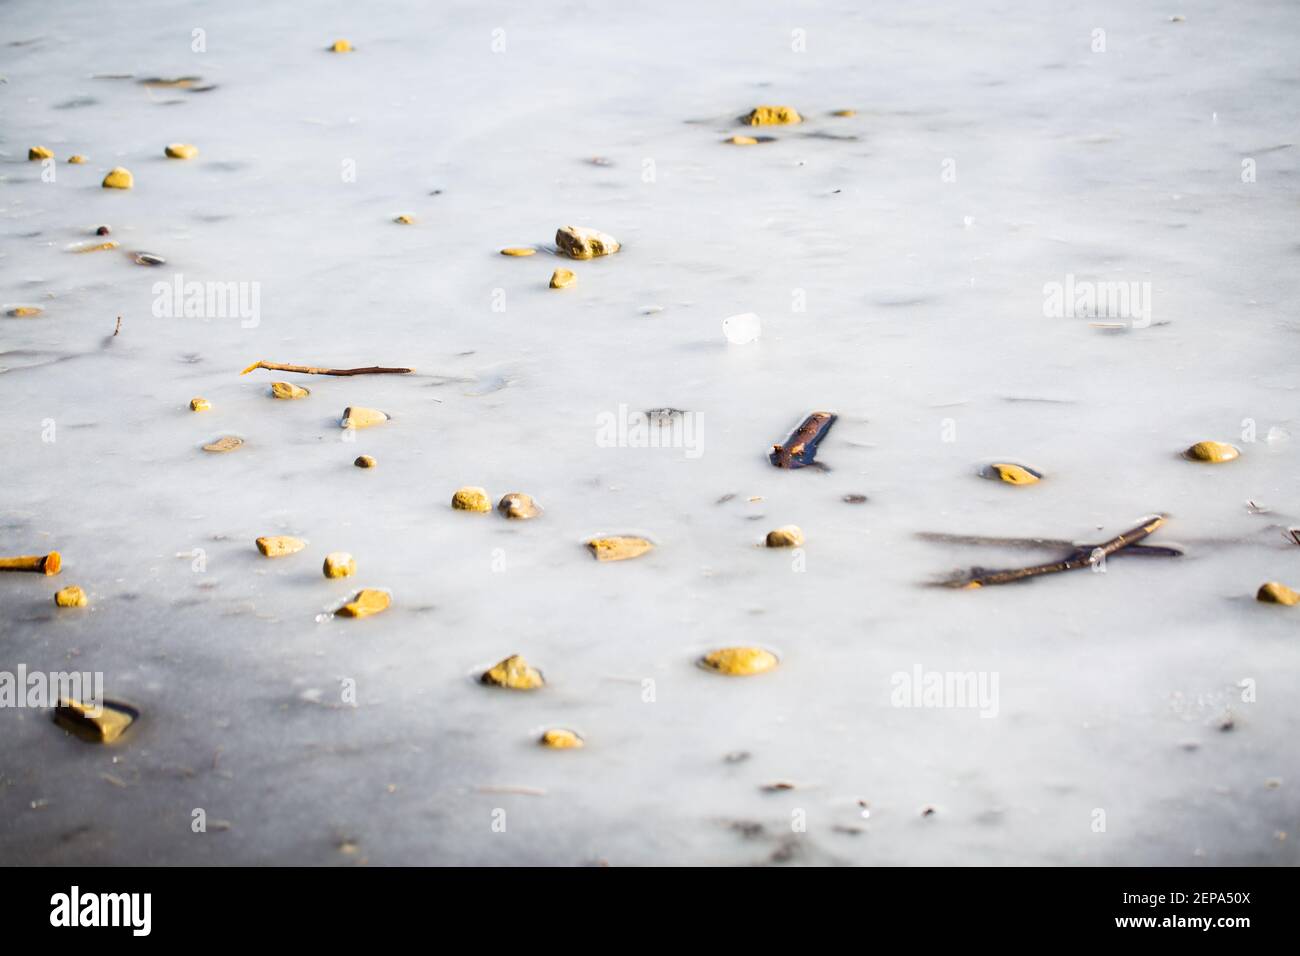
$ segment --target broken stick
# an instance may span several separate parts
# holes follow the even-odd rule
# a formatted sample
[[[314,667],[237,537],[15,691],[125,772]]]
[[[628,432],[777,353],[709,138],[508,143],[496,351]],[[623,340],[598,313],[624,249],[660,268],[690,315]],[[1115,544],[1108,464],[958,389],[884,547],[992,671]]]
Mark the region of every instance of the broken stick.
[[[838,417],[833,412],[817,411],[808,415],[802,423],[790,436],[784,444],[774,444],[768,460],[776,467],[786,469],[796,469],[814,465],[814,459],[818,446]]]
[[[271,370],[293,372],[305,374],[314,374],[338,376],[348,376],[368,374],[401,374],[413,372],[412,368],[375,366],[345,369],[335,369],[319,367],[259,361],[249,366],[239,374],[243,375],[260,368]]]
[[[970,574],[947,583],[950,587],[970,589],[1013,582],[1047,574],[1056,573],[1094,566],[1104,558],[1133,545],[1148,536],[1162,525],[1165,519],[1163,515],[1157,515],[1147,519],[1144,523],[1098,545],[1081,547],[1060,561],[1023,568],[995,571],[987,571],[978,568],[972,569]]]
[[[48,576],[58,574],[61,568],[61,555],[57,551],[41,556],[24,556],[0,558],[0,571],[16,571],[42,573]]]

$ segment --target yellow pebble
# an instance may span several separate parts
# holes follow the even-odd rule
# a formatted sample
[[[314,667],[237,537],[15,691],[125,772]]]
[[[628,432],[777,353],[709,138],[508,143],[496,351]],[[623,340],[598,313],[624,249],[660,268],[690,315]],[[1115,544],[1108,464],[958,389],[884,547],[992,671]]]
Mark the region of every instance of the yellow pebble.
[[[653,543],[646,539],[633,536],[612,536],[590,539],[585,543],[598,561],[618,561],[637,557],[653,549]]]
[[[507,247],[500,250],[500,254],[507,256],[518,257],[532,256],[536,253],[536,249],[525,247]]]
[[[53,152],[49,149],[43,146],[36,146],[29,148],[28,161],[38,161],[53,158]]]
[[[129,170],[122,167],[115,167],[106,175],[102,183],[102,188],[131,189],[133,186],[133,177]]]
[[[784,125],[800,123],[802,118],[795,108],[784,106],[760,106],[755,108],[744,118],[744,122],[751,126],[764,125]]]
[[[989,477],[995,477],[1004,482],[1015,485],[1024,485],[1036,483],[1042,478],[1041,473],[1017,464],[1009,463],[993,463],[989,468]]]
[[[1261,602],[1294,606],[1300,603],[1300,593],[1279,582],[1268,582],[1261,586],[1257,593],[1257,600]]]
[[[1184,453],[1185,457],[1192,460],[1214,463],[1222,463],[1236,459],[1240,454],[1237,448],[1231,445],[1215,441],[1201,441],[1188,448]]]
[[[326,555],[323,566],[324,576],[331,579],[352,576],[356,570],[356,562],[351,554],[344,552],[333,552]]]
[[[194,397],[189,404],[190,410],[196,412],[211,410],[211,404],[207,399],[200,397]]]
[[[353,601],[346,604],[336,611],[337,616],[357,618],[362,618],[382,612],[390,606],[391,600],[390,595],[385,591],[374,589],[363,589],[357,593]]]
[[[103,700],[99,707],[69,698],[60,698],[55,713],[55,722],[65,730],[88,742],[108,744],[117,740],[134,721],[139,714],[134,709],[116,702]]]
[[[11,317],[33,317],[42,314],[43,310],[38,307],[19,306],[9,310],[7,314]]]
[[[840,110],[836,110],[832,112],[832,116],[844,118],[853,117],[857,115],[857,111],[853,109],[842,109]]]
[[[576,733],[568,729],[554,728],[545,731],[539,741],[544,746],[556,749],[576,749],[584,746],[584,740]]]
[[[82,588],[74,584],[56,591],[54,598],[55,605],[61,608],[85,607],[88,602],[86,594]]]
[[[66,161],[70,164],[85,164],[88,160],[84,155],[78,154],[74,154]]]
[[[576,274],[570,270],[564,269],[556,269],[553,274],[550,280],[549,287],[553,289],[561,289],[569,287],[576,283]]]
[[[394,217],[394,222],[400,224],[413,224],[414,222],[413,218],[405,213]]]
[[[484,488],[473,486],[467,486],[459,489],[454,493],[451,503],[452,508],[456,510],[463,510],[475,512],[490,512],[492,508],[489,496]]]
[[[507,518],[520,520],[533,518],[542,514],[542,509],[531,496],[523,493],[510,493],[503,496],[497,507],[499,512]]]
[[[766,537],[766,548],[783,548],[787,547],[796,548],[803,547],[805,541],[804,534],[798,526],[792,525],[787,525],[769,532]]]
[[[558,228],[555,239],[557,246],[562,253],[573,259],[585,260],[618,252],[622,245],[611,236],[594,229],[569,225]]]
[[[757,145],[759,140],[752,137],[740,135],[735,135],[724,142],[735,145]]]
[[[274,398],[282,400],[289,400],[305,398],[310,395],[309,389],[286,382],[276,382],[271,384],[271,393]]]
[[[243,440],[235,436],[223,436],[215,441],[203,446],[203,450],[214,453],[224,453],[236,450],[243,445]]]
[[[273,558],[295,553],[304,549],[306,545],[305,540],[290,536],[264,536],[256,539],[255,544],[262,555]]]
[[[360,455],[354,461],[354,465],[359,468],[368,469],[375,468],[377,464],[376,459],[368,455]]]
[[[166,156],[170,158],[186,160],[191,159],[198,155],[198,148],[191,144],[174,143],[166,146],[164,151]]]
[[[482,683],[518,690],[530,690],[544,686],[544,680],[540,672],[530,666],[524,658],[518,655],[512,655],[498,663],[481,675],[480,679]]]
[[[779,661],[775,655],[764,649],[756,647],[731,647],[713,651],[702,658],[700,663],[708,669],[730,676],[747,676],[763,673],[775,667]]]
[[[345,53],[352,52],[353,48],[349,41],[345,39],[338,39],[330,46],[330,52],[339,53]]]
[[[340,426],[345,429],[360,429],[374,426],[389,421],[389,416],[385,413],[376,409],[361,407],[348,407],[344,411]]]
[[[99,243],[92,243],[90,242],[78,244],[71,247],[71,251],[78,253],[87,253],[97,251],[106,251],[118,248],[119,243],[113,240],[109,240]]]

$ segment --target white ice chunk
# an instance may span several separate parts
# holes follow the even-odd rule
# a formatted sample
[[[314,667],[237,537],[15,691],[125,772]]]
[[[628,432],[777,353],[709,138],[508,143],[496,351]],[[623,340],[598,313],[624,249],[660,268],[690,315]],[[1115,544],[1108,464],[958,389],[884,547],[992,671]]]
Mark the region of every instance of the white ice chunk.
[[[722,323],[723,331],[728,341],[733,344],[747,344],[758,340],[761,334],[761,323],[759,317],[753,313],[744,313],[725,318]]]

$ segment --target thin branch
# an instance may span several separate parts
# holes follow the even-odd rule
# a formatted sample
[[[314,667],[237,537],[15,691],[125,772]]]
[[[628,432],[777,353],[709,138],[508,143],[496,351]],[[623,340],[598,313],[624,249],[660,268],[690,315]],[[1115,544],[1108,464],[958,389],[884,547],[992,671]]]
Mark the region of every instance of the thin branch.
[[[258,361],[243,370],[240,374],[246,374],[259,368],[271,370],[292,372],[306,374],[314,374],[338,376],[348,376],[370,374],[403,374],[413,372],[412,368],[375,366],[345,369],[338,369]]]
[[[1153,516],[1140,525],[1095,546],[1080,548],[1063,560],[1024,568],[995,571],[972,569],[970,575],[946,583],[951,587],[962,588],[978,588],[986,586],[1009,583],[1043,575],[1095,566],[1100,560],[1134,544],[1149,535],[1161,526],[1165,520],[1163,516]]]
[[[917,537],[923,540],[945,543],[996,546],[1019,548],[1055,549],[1070,552],[1085,550],[1091,552],[1092,546],[1061,539],[1007,537],[975,535],[965,535],[936,532],[918,532]],[[1119,555],[1176,557],[1185,554],[1179,547],[1133,544],[1120,551]]]

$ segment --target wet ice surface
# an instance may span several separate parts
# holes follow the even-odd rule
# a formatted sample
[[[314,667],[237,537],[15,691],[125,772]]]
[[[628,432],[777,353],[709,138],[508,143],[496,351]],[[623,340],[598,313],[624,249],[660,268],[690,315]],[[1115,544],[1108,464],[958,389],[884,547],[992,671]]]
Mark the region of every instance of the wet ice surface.
[[[864,9],[848,3],[787,11],[680,4],[367,9],[340,4],[184,11],[147,3],[112,21],[93,3],[2,7],[0,300],[44,307],[40,319],[0,319],[4,551],[64,553],[62,576],[0,579],[0,667],[104,671],[108,692],[145,712],[121,745],[101,749],[64,735],[38,710],[0,710],[0,859],[6,862],[609,863],[1296,863],[1297,611],[1252,601],[1264,580],[1300,581],[1300,551],[1281,532],[1300,519],[1296,440],[1262,441],[1271,426],[1297,435],[1296,10],[1282,2],[1171,7]],[[1151,541],[1185,545],[1184,559],[1113,558],[1105,574],[1079,572],[970,593],[923,586],[959,566],[1033,564],[1057,555],[924,542],[921,531],[1102,540],[1158,510],[1173,516]],[[1151,282],[1151,326],[1110,332],[1044,313],[1044,284],[1076,280]],[[998,673],[998,712],[891,707],[892,674],[922,669]],[[154,282],[260,282],[260,320],[153,317]],[[602,446],[596,421],[622,407],[692,412],[701,450]],[[498,256],[503,245],[548,245],[568,222],[609,231],[625,249],[593,263]],[[817,456],[830,471],[772,469],[765,453],[815,408],[841,415]],[[547,512],[532,523],[450,511],[450,494],[464,484],[534,494]],[[722,679],[692,665],[703,650],[743,642],[775,648],[782,666],[754,679]],[[737,115],[762,102],[795,105],[807,119],[755,147],[723,146]],[[543,670],[550,686],[528,695],[475,686],[472,673],[516,651]],[[415,376],[337,378],[237,371],[256,359],[324,365],[412,365]],[[632,562],[596,564],[580,542],[600,532],[648,534],[659,548]],[[364,585],[392,589],[393,609],[368,621],[316,620]],[[1220,467],[1185,463],[1177,451],[1205,437],[1239,444],[1242,459]],[[344,442],[336,420],[351,403],[387,410],[394,421]],[[1047,477],[1020,489],[976,477],[988,460],[1022,461]],[[808,535],[804,558],[757,547],[766,531],[793,522]],[[720,320],[750,311],[762,317],[760,341],[729,346]],[[273,562],[256,554],[254,537],[304,536],[308,550]],[[587,749],[544,752],[533,741],[546,725],[578,729]],[[202,77],[214,90],[149,89],[124,75]],[[358,577],[327,582],[319,563],[333,549],[356,555]],[[55,612],[52,591],[76,582],[90,594],[89,610]],[[310,387],[310,399],[276,403],[266,393],[281,378]],[[54,184],[24,157],[38,143],[59,157]],[[120,250],[72,255],[105,222]],[[115,164],[135,173],[130,193],[98,188]],[[198,448],[223,433],[246,439],[233,455]],[[546,289],[556,264],[574,268],[576,288]],[[164,159],[169,142],[196,143],[197,160]],[[133,264],[136,249],[166,257],[159,269]],[[356,681],[357,707],[342,703],[342,680]],[[208,833],[191,833],[193,809],[206,810]],[[322,52],[342,35],[356,54]]]

